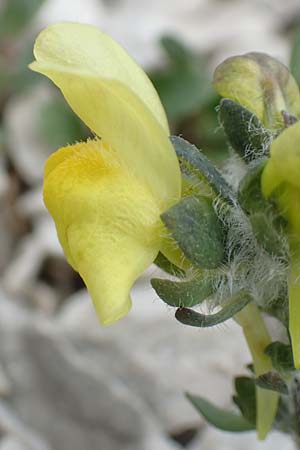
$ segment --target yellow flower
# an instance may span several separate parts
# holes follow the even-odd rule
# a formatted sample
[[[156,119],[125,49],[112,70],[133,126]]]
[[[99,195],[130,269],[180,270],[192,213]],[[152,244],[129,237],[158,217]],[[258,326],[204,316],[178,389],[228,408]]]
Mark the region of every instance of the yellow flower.
[[[178,161],[168,138],[169,130],[165,113],[155,90],[144,72],[116,42],[93,26],[75,23],[58,23],[47,28],[38,36],[34,49],[36,61],[31,64],[30,68],[47,76],[59,87],[70,106],[95,134],[97,138],[60,149],[49,158],[45,166],[44,201],[55,222],[59,239],[69,263],[82,277],[93,300],[100,322],[105,325],[112,323],[126,314],[131,307],[130,290],[135,280],[154,260],[159,250],[167,253],[160,215],[180,199],[181,191],[181,179]]]
[[[262,188],[263,192],[266,197],[274,196],[281,213],[287,221],[290,252],[290,265],[288,281],[289,297],[289,329],[291,337],[293,350],[295,367],[300,368],[300,123],[298,122],[283,131],[273,143],[271,147],[270,157],[264,170],[262,178]]]

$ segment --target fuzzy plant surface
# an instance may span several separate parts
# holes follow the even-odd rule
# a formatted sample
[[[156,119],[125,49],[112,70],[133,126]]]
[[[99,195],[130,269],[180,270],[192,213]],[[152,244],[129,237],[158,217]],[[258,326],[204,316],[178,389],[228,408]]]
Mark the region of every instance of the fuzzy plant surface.
[[[160,298],[175,310],[175,317],[181,324],[200,328],[215,326],[231,318],[241,326],[252,357],[248,375],[234,379],[235,393],[233,400],[238,412],[224,411],[203,398],[188,393],[187,397],[208,422],[225,431],[237,432],[257,430],[258,439],[264,439],[272,428],[289,433],[300,446],[300,124],[300,96],[297,83],[286,67],[268,55],[253,53],[228,59],[215,70],[213,85],[222,97],[217,114],[227,136],[231,155],[221,171],[201,151],[181,137],[171,137],[165,112],[156,91],[145,73],[116,42],[93,26],[76,23],[58,23],[48,27],[39,34],[34,47],[35,61],[30,65],[31,69],[50,78],[61,91],[70,107],[94,134],[93,138],[61,148],[51,155],[45,165],[44,202],[55,223],[59,240],[69,263],[85,282],[101,324],[110,325],[126,315],[131,307],[130,290],[135,280],[153,262],[174,276],[170,279],[152,279],[152,285]],[[272,316],[282,331],[280,340],[272,341],[264,316]]]
[[[266,54],[251,53],[226,60],[215,71],[213,84],[222,97],[218,110],[219,120],[227,136],[231,155],[222,170],[216,168],[196,147],[179,137],[173,137],[172,141],[181,165],[182,175],[191,193],[183,196],[182,200],[162,215],[163,222],[191,265],[179,278],[174,267],[173,274],[178,277],[171,280],[153,279],[152,285],[161,299],[176,309],[175,318],[183,324],[196,327],[212,327],[232,318],[241,326],[253,359],[248,376],[238,377],[234,380],[235,393],[232,399],[240,413],[223,410],[201,397],[188,393],[187,397],[208,422],[222,430],[233,432],[257,430],[258,439],[264,439],[272,428],[290,434],[299,447],[300,429],[300,385],[299,381],[300,355],[300,104],[299,89],[295,80],[284,65]],[[281,340],[273,342],[265,322],[265,316],[271,316],[282,325]],[[156,263],[163,268],[162,260]]]

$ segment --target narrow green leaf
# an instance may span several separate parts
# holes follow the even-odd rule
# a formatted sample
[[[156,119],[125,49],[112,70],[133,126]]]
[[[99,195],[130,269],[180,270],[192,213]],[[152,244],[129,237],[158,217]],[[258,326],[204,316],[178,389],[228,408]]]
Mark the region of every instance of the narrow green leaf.
[[[14,35],[23,30],[24,28],[32,19],[45,0],[6,0],[2,6],[0,17],[0,36],[7,35]]]
[[[264,160],[253,166],[249,169],[247,173],[242,179],[239,185],[238,192],[238,199],[239,203],[244,210],[249,213],[254,212],[261,211],[265,211],[269,207],[269,203],[264,197],[262,193],[261,186],[261,176],[265,166],[267,160]]]
[[[201,174],[202,176],[208,183],[216,194],[232,205],[237,205],[237,199],[231,188],[218,170],[201,151],[187,141],[180,137],[175,136],[171,136],[171,141],[179,159],[185,167],[197,175]]]
[[[154,262],[157,266],[165,272],[171,275],[176,277],[181,278],[185,276],[185,271],[173,264],[160,252],[159,252]]]
[[[211,199],[204,197],[189,196],[184,198],[161,216],[162,220],[183,252],[187,259],[193,264],[201,268],[207,268],[209,269],[219,267],[223,259],[224,254],[223,237],[223,231],[220,223],[213,208]]]
[[[255,427],[243,417],[237,414],[225,410],[215,406],[211,403],[205,399],[199,396],[195,396],[190,394],[186,394],[187,397],[200,414],[212,425],[219,429],[230,432],[242,432],[249,431],[255,429]]]
[[[219,113],[219,118],[230,143],[233,149],[243,158],[248,162],[259,157],[261,157],[267,154],[271,140],[271,134],[262,125],[259,119],[251,112],[242,106],[229,99],[223,99],[220,104]]]
[[[160,41],[161,45],[169,60],[169,64],[162,70],[155,71],[150,75],[153,83],[159,94],[168,116],[172,121],[179,122],[189,117],[197,115],[215,99],[216,95],[211,85],[211,81],[208,72],[206,59],[197,54],[193,54],[184,44],[175,37],[171,36],[163,36]]]
[[[199,304],[212,294],[213,290],[213,281],[211,277],[207,275],[202,276],[189,281],[175,282],[170,280],[158,279],[152,279],[151,282],[152,286],[160,298],[166,303],[171,306],[178,307],[191,307]]]
[[[250,220],[254,234],[257,240],[264,249],[271,255],[275,255],[279,257],[286,256],[284,247],[282,243],[282,236],[278,232],[275,227],[270,217],[269,217],[263,212],[258,212],[250,215]]]
[[[193,64],[193,60],[194,60],[193,56],[186,46],[175,37],[170,35],[166,35],[161,37],[160,42],[161,45],[170,60],[170,62],[177,66],[181,68],[186,65]]]
[[[232,297],[232,299],[221,310],[214,314],[210,314],[206,315],[202,314],[190,309],[186,308],[179,308],[176,312],[175,316],[177,320],[186,325],[197,327],[211,327],[215,325],[219,324],[227,320],[232,317],[244,308],[251,300],[250,295],[245,291],[241,291]]]
[[[280,372],[294,371],[295,369],[293,359],[292,349],[290,345],[278,341],[274,341],[266,347],[265,352],[271,358],[273,367]]]
[[[239,408],[246,420],[247,420],[251,423],[256,424],[256,392],[254,379],[245,376],[235,377],[235,386],[236,394],[233,398],[234,401]]]
[[[288,387],[284,380],[281,377],[278,372],[272,371],[260,375],[258,378],[255,379],[255,384],[260,387],[264,389],[270,390],[286,395],[289,393]]]
[[[36,119],[36,127],[44,141],[52,148],[58,148],[69,143],[84,140],[88,137],[88,130],[80,120],[72,111],[66,103],[61,97],[53,97],[50,101],[43,103],[37,112]],[[62,122],[65,126],[61,126]]]

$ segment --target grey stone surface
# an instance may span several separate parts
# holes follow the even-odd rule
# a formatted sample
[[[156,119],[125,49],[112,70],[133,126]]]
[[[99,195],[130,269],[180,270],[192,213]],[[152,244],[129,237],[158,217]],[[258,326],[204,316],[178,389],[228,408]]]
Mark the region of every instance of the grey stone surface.
[[[0,346],[0,360],[13,386],[11,395],[6,403],[0,403],[0,427],[7,432],[15,432],[24,437],[32,429],[47,443],[47,447],[36,447],[32,450],[56,449],[73,450],[87,449],[92,450],[116,450],[122,448],[128,450],[150,450],[150,442],[156,442],[158,447],[167,450],[174,450],[178,447],[167,438],[167,434],[143,398],[131,391],[126,380],[110,371],[103,355],[113,357],[121,364],[124,360],[117,346],[110,343],[96,348],[86,340],[68,335],[45,319],[28,316],[25,311],[21,319],[17,306],[11,307],[3,300],[0,310],[1,341]],[[19,319],[18,323],[13,323],[13,312],[18,312]]]
[[[209,426],[205,432],[189,447],[189,450],[296,450],[295,446],[290,437],[280,433],[275,432],[271,433],[267,439],[262,442],[257,440],[255,433],[240,433],[236,434],[230,433],[225,433],[217,430]]]
[[[25,447],[19,440],[12,436],[7,436],[9,437],[5,437],[0,443],[0,450],[28,450],[28,447]]]

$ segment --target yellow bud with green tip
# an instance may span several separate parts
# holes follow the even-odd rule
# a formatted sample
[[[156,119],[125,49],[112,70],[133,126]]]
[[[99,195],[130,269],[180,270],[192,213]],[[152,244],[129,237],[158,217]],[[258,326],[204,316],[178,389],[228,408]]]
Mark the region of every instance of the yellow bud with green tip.
[[[300,96],[298,87],[296,81],[285,66],[275,59],[266,54],[255,52],[243,55],[235,56],[227,59],[216,68],[213,83],[216,89],[222,97],[226,97],[243,106],[256,115],[265,127],[271,129],[282,128],[283,124],[282,110],[294,116],[300,117]]]
[[[84,280],[92,298],[101,324],[110,324],[126,314],[130,308],[130,290],[135,280],[154,260],[160,249],[168,256],[164,239],[163,226],[159,216],[178,201],[181,195],[181,180],[179,164],[174,150],[169,140],[169,130],[164,110],[154,88],[145,73],[116,42],[93,26],[75,23],[58,23],[47,28],[38,36],[34,49],[36,61],[31,64],[30,68],[47,76],[58,86],[72,109],[95,134],[97,138],[60,149],[49,158],[45,166],[44,201],[55,222],[59,239],[68,261]],[[175,257],[173,250],[170,259]]]
[[[292,343],[295,367],[300,368],[300,123],[298,122],[283,131],[277,139],[272,143],[270,154],[270,158],[267,163],[262,176],[262,188],[263,192],[266,197],[274,196],[281,213],[287,221],[287,231],[289,239],[290,251],[290,264],[288,280],[289,296],[289,329]]]

